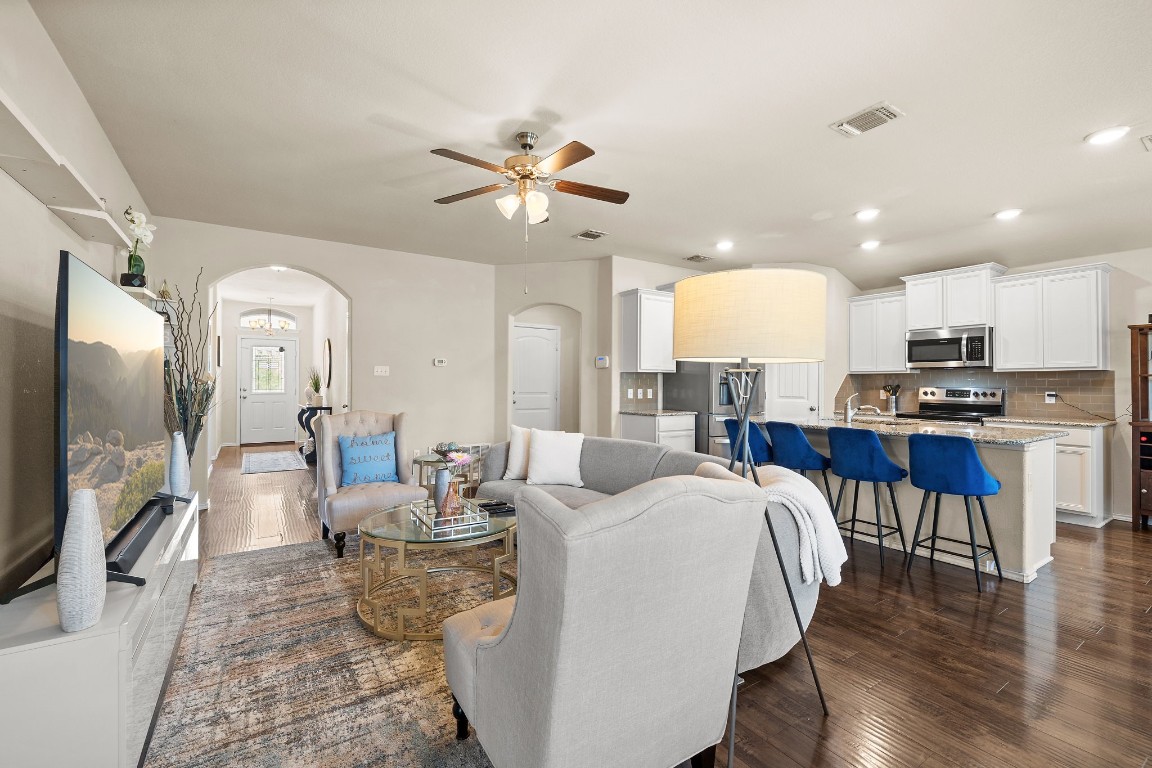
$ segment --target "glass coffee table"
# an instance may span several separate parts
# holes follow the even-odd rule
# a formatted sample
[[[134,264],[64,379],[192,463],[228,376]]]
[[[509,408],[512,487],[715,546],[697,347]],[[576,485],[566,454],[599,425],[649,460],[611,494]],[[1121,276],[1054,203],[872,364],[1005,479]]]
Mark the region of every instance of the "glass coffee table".
[[[429,574],[454,571],[473,571],[492,575],[492,601],[516,594],[516,578],[501,571],[501,567],[514,557],[515,516],[488,516],[478,505],[483,499],[466,499],[460,517],[434,522],[436,513],[430,502],[416,502],[383,509],[363,519],[358,525],[363,593],[356,606],[360,620],[377,635],[392,640],[433,640],[442,638],[442,632],[408,631],[408,620],[426,621],[428,617],[428,590]],[[413,550],[471,550],[476,557],[475,564],[411,563],[408,556]],[[413,607],[387,599],[390,588],[405,579],[415,579],[419,602]],[[479,545],[500,541],[503,547],[479,551]],[[510,581],[510,588],[501,590],[501,580]]]

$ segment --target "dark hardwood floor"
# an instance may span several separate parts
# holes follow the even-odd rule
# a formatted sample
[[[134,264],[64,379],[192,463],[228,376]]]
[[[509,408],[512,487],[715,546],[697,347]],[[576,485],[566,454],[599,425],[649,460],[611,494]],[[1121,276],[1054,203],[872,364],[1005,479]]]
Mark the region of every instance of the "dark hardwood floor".
[[[209,483],[210,508],[201,514],[200,556],[205,559],[218,555],[317,540],[321,537],[316,509],[314,464],[306,470],[241,475],[242,453],[295,450],[295,443],[223,447],[216,460]]]
[[[1114,522],[1099,531],[1059,524],[1053,562],[1029,585],[984,577],[985,593],[975,592],[971,572],[954,566],[916,564],[911,575],[892,561],[881,571],[876,546],[854,542],[841,586],[823,589],[809,635],[832,715],[823,719],[802,650],[748,675],[739,698],[736,766],[1134,766],[1152,765],[1152,726],[1147,718],[1152,688],[1152,532],[1133,533],[1127,523]]]
[[[753,768],[806,766],[935,767],[1152,766],[1152,565],[1152,532],[1136,533],[1119,521],[1099,530],[1059,525],[1053,563],[1029,586],[984,576],[985,593],[975,592],[971,572],[951,565],[917,563],[910,576],[893,557],[882,571],[875,545],[851,541],[841,586],[824,587],[809,635],[832,715],[824,719],[801,648],[774,664],[746,674],[739,698],[736,765]],[[313,470],[240,475],[241,449],[222,450],[211,477],[211,508],[202,519],[202,554],[206,556],[319,539]],[[248,450],[286,450],[278,445],[243,448]],[[718,752],[718,765],[726,764],[726,743]]]

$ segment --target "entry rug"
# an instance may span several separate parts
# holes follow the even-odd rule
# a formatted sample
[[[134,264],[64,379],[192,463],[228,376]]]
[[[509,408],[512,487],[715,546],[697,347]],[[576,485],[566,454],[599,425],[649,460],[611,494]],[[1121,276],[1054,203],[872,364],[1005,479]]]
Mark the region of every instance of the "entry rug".
[[[244,453],[242,460],[242,474],[254,474],[308,469],[308,466],[302,454],[297,451],[278,451],[274,452],[258,452]]]
[[[336,559],[329,540],[216,557],[204,565],[145,764],[147,768],[346,768],[385,766],[389,768],[492,768],[473,732],[467,741],[456,742],[451,696],[444,677],[442,641],[388,641],[371,634],[356,617],[356,601],[361,589],[358,538],[350,535],[345,559]],[[491,597],[491,580],[478,572],[466,571],[435,574],[429,582],[430,625]],[[401,586],[397,599],[416,601],[416,590]],[[432,554],[462,562],[468,551]],[[510,562],[504,572],[516,575]]]

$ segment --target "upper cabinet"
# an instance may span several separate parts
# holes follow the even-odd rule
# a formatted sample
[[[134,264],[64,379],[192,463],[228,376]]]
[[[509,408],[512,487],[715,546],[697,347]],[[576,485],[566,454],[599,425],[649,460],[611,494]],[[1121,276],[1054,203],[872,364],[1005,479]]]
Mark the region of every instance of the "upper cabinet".
[[[996,323],[994,333],[994,365],[997,370],[1030,370],[1108,369],[1108,276],[1112,268],[1106,264],[1094,264],[1068,268],[1003,277],[993,280]]]
[[[620,293],[622,302],[621,317],[622,338],[621,343],[621,372],[674,372],[676,368],[673,351],[674,294],[658,290],[636,289]]]
[[[903,291],[854,297],[849,300],[849,369],[850,373],[905,372],[905,327],[906,301]]]
[[[974,266],[901,278],[906,283],[906,330],[926,330],[939,328],[994,324],[994,315],[991,293],[991,279],[1005,273],[1006,268],[993,262]]]

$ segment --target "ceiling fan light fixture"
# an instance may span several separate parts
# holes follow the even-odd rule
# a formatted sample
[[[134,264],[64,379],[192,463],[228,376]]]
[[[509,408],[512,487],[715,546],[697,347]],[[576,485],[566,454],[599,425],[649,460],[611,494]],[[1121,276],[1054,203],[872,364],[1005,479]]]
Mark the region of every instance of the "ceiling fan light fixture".
[[[510,194],[495,200],[496,205],[506,219],[511,220],[520,204],[519,196],[516,194]]]
[[[546,213],[549,203],[547,195],[534,189],[525,196],[525,205],[530,217],[534,216],[539,219],[542,215]]]

